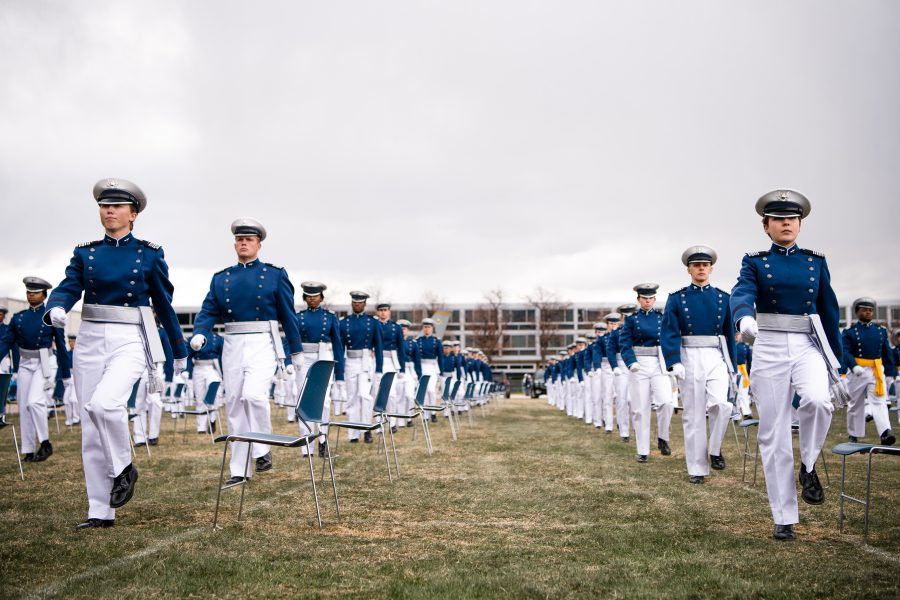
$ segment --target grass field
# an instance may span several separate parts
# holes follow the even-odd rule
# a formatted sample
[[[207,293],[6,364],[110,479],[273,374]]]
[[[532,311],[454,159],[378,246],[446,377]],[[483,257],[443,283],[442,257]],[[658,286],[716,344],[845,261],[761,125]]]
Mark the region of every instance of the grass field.
[[[0,433],[0,597],[67,598],[257,597],[532,598],[601,597],[820,597],[887,598],[900,596],[900,461],[888,456],[876,473],[873,550],[862,547],[862,509],[853,506],[843,535],[837,527],[840,463],[829,455],[832,486],[822,507],[802,506],[797,542],[775,542],[762,477],[755,488],[741,484],[740,462],[730,429],[724,446],[728,468],[700,487],[687,484],[680,417],[673,419],[672,457],[652,453],[648,465],[636,464],[633,447],[567,417],[540,400],[512,397],[463,432],[455,444],[443,419],[434,429],[435,455],[426,457],[420,437],[414,444],[402,429],[399,444],[402,479],[389,486],[376,445],[343,445],[336,469],[343,517],[337,522],[327,489],[320,488],[326,527],[317,528],[309,485],[295,451],[275,450],[275,469],[255,478],[247,491],[244,520],[236,522],[238,492],[226,491],[221,532],[210,529],[221,448],[194,433],[174,441],[164,417],[164,435],[151,460],[139,453],[140,480],[134,500],[118,512],[116,528],[75,532],[71,527],[87,515],[77,432],[53,436],[55,454],[45,463],[26,465],[26,482],[19,482],[8,428]],[[858,495],[864,493],[862,459],[854,456],[849,476]],[[844,428],[836,417],[828,447],[842,440]],[[277,431],[291,432],[278,413]]]

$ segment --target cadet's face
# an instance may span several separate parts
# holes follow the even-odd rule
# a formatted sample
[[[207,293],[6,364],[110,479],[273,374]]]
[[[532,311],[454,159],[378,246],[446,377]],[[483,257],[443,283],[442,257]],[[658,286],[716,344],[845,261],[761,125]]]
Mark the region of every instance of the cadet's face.
[[[794,243],[799,233],[801,221],[800,218],[796,217],[769,217],[767,223],[764,224],[764,230],[775,243],[782,246],[788,246]]]
[[[6,317],[6,313],[4,312],[0,312],[0,323],[2,323],[4,322]]]
[[[366,303],[363,301],[358,302],[356,301],[352,301],[351,306],[354,314],[358,314],[362,313],[365,309]]]
[[[378,318],[382,321],[386,321],[390,319],[391,315],[391,310],[387,308],[380,308],[376,310]]]
[[[711,263],[707,262],[696,262],[688,265],[688,271],[694,283],[702,285],[708,282],[712,269]]]
[[[618,322],[609,322],[607,323],[608,331],[614,331],[618,328],[620,323]]]
[[[427,336],[433,335],[433,333],[434,329],[432,325],[428,324],[424,325],[423,326],[423,334]]]
[[[857,309],[857,316],[859,320],[865,323],[869,322],[873,319],[874,315],[874,310],[869,307],[861,307]]]
[[[249,261],[256,258],[261,247],[261,243],[259,237],[254,235],[242,236],[235,236],[234,247],[238,257],[241,260]]]
[[[650,310],[654,306],[656,299],[655,297],[649,298],[642,297],[638,297],[638,301],[641,308],[646,311]]]
[[[113,237],[117,237],[125,231],[130,230],[131,223],[135,221],[137,214],[134,210],[133,206],[129,204],[115,204],[113,205],[99,205],[99,212],[101,223],[106,231]]]
[[[405,326],[403,326],[402,329],[402,333],[404,337],[404,338],[408,336],[409,332],[409,328]]]
[[[322,301],[324,297],[320,294],[303,296],[305,301],[309,309],[314,309],[318,308]]]
[[[38,306],[43,303],[45,297],[44,292],[26,292],[26,298],[29,305],[34,306]]]
[[[68,341],[69,348],[70,350],[74,350],[76,344],[76,340],[70,338]]]

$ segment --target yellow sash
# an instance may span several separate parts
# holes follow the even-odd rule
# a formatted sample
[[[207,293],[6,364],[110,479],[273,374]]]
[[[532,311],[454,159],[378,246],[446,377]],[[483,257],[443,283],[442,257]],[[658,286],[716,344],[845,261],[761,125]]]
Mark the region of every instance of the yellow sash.
[[[742,387],[747,388],[750,386],[749,375],[746,363],[738,364],[737,367],[739,371],[742,376]]]
[[[881,358],[875,359],[854,358],[859,366],[872,368],[875,376],[876,383],[874,392],[878,396],[885,396],[886,385],[883,368],[883,362]]]

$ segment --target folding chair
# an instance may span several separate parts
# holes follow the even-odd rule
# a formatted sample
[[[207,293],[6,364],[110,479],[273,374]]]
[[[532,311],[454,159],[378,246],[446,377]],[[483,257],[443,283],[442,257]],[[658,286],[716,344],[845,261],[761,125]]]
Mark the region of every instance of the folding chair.
[[[249,468],[253,444],[257,443],[280,447],[291,448],[307,447],[306,455],[319,529],[323,526],[313,467],[313,453],[310,446],[321,434],[313,433],[298,435],[285,435],[257,432],[239,432],[218,437],[215,442],[226,442],[224,446],[214,517],[213,530],[218,529],[217,521],[222,490],[241,485],[238,519],[241,519],[246,487],[249,483]],[[312,412],[306,414],[318,415],[321,419],[326,394],[335,363],[328,360],[318,360],[308,370],[300,400],[297,406],[297,417],[304,423],[304,410]],[[229,446],[229,442],[244,442],[249,443],[243,481],[223,486],[224,472]],[[335,501],[337,507],[337,495],[335,486]]]
[[[877,454],[900,456],[900,448],[889,446],[882,446],[873,444],[846,442],[837,445],[832,449],[832,453],[842,456],[841,485],[839,508],[839,530],[843,532],[844,512],[844,505],[845,499],[865,506],[864,529],[864,545],[868,545],[869,516],[871,501],[872,470],[873,456]],[[868,455],[867,463],[866,496],[865,501],[845,493],[846,457],[858,453]]]
[[[182,408],[180,413],[187,416],[201,416],[205,415],[207,418],[207,431],[209,434],[211,442],[215,443],[210,415],[214,415],[217,417],[216,422],[220,420],[219,410],[216,406],[216,398],[221,382],[214,381],[209,384],[206,394],[201,404],[193,409]],[[187,429],[187,421],[183,427],[183,442],[185,441]]]
[[[55,421],[56,433],[60,435],[60,430],[58,413],[58,409],[64,406],[63,401],[65,387],[61,379],[57,379],[54,386],[54,390],[51,396],[53,403],[50,409]]]
[[[747,459],[753,459],[753,478],[752,485],[756,485],[757,472],[759,453],[758,438],[755,444],[755,449],[753,453],[749,453],[749,432],[751,427],[758,427],[759,419],[749,419],[741,421],[738,425],[744,430],[744,445],[741,453],[743,457],[742,474],[742,483],[747,483],[746,479]]]
[[[328,423],[329,428],[326,438],[326,442],[329,448],[328,459],[332,464],[333,470],[333,461],[337,456],[331,452],[330,436],[333,428],[341,428],[367,432],[378,431],[381,435],[381,443],[385,456],[389,483],[393,482],[385,434],[386,410],[392,384],[396,375],[395,371],[383,374],[379,387],[373,411],[376,417],[373,423],[369,423],[346,421],[335,421]],[[389,424],[387,428],[393,442],[393,436]],[[338,442],[336,446],[340,444],[340,436],[338,433]]]
[[[179,383],[175,385],[174,390],[170,387],[167,389],[168,394],[162,398],[163,409],[169,411],[173,424],[173,440],[177,435],[177,420],[183,413],[183,396],[185,388],[185,383]]]
[[[474,398],[476,383],[474,382],[469,382],[466,387],[466,390],[463,398],[458,405],[467,407],[468,419],[470,427],[474,425]]]
[[[0,407],[5,407],[10,387],[10,383],[12,376],[11,374],[0,374]],[[17,435],[14,424],[8,423],[7,425],[11,428],[15,452],[17,459],[21,480],[24,481],[24,472],[22,467],[21,456],[19,450]]]
[[[424,394],[422,394],[422,403],[419,407],[424,411],[432,411],[441,413],[449,407],[449,402],[450,386],[445,382],[442,397],[442,404],[428,405],[424,404]],[[450,425],[452,438],[455,442],[457,438],[456,431],[451,417],[450,416],[449,426]],[[429,442],[431,442],[430,426],[427,427]],[[419,394],[417,394],[417,399],[418,401]],[[449,377],[446,381],[449,382]]]
[[[413,420],[417,418],[421,420],[423,431],[423,436],[428,454],[431,457],[433,450],[427,420],[424,415],[424,411],[422,407],[431,375],[423,375],[419,380],[413,408],[410,413],[385,413],[386,417]],[[413,441],[415,438],[415,429],[413,429]],[[393,434],[391,437],[393,445]],[[396,461],[396,451],[395,453],[395,463]]]
[[[129,439],[133,456],[136,458],[136,454],[133,429],[134,429],[134,419],[138,417],[138,413],[134,412],[136,405],[136,398],[141,379],[138,379],[134,384],[129,398],[127,402],[127,407],[129,411],[128,420],[133,424],[129,432]],[[149,442],[144,444],[148,454],[148,458],[152,458]]]

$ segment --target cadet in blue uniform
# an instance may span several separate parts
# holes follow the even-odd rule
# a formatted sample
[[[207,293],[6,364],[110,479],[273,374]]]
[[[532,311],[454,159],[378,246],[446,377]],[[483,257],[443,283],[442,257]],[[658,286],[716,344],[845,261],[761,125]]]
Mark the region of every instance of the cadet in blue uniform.
[[[824,494],[814,468],[830,425],[833,407],[830,397],[829,384],[840,393],[838,357],[842,355],[838,303],[830,282],[830,274],[824,256],[814,251],[799,248],[796,243],[802,221],[810,212],[810,203],[803,195],[791,190],[777,190],[764,195],[757,201],[756,208],[772,244],[769,250],[745,254],[737,282],[732,291],[731,305],[735,324],[745,338],[756,338],[751,383],[760,419],[758,436],[769,500],[775,525],[774,538],[781,540],[795,539],[794,525],[800,521],[795,487],[791,424],[791,404],[795,391],[799,396],[800,481],[803,500],[814,505],[824,503]]]
[[[396,378],[392,385],[388,406],[388,410],[393,413],[398,413],[404,404],[403,397],[403,392],[406,366],[405,357],[401,350],[403,339],[402,327],[391,320],[391,303],[382,302],[376,305],[377,318],[382,328],[383,373],[393,372],[397,373]],[[395,433],[397,426],[404,426],[404,422],[399,424],[398,419],[391,417],[391,426]],[[373,394],[378,393],[373,387]]]
[[[190,349],[187,371],[193,391],[195,402],[199,406],[204,402],[209,386],[215,382],[219,382],[220,386],[213,408],[220,404],[220,398],[224,397],[224,390],[222,386],[222,354],[224,347],[224,338],[212,331],[206,344],[199,350]],[[197,415],[196,422],[196,429],[198,434],[215,433],[217,428],[216,421],[216,412],[209,412],[209,419],[206,414]]]
[[[843,331],[843,366],[848,372],[848,384],[850,395],[847,414],[849,440],[855,442],[865,435],[865,406],[868,401],[882,445],[894,445],[896,439],[891,429],[887,404],[888,388],[885,375],[897,370],[887,329],[872,322],[877,304],[873,298],[864,297],[854,300],[852,307],[858,321]]]
[[[641,309],[626,319],[620,331],[619,342],[622,357],[630,373],[629,378],[628,393],[636,439],[637,461],[641,463],[647,462],[650,440],[651,395],[657,407],[658,448],[663,455],[671,455],[669,443],[671,418],[674,411],[670,380],[667,374],[659,345],[663,318],[654,308],[658,284],[648,283],[634,286]]]
[[[592,332],[587,332],[584,336],[586,343],[586,347],[584,351],[585,385],[584,418],[584,422],[590,425],[594,425],[599,429],[602,425],[597,425],[595,421],[603,421],[600,412],[601,379],[600,375],[599,364],[595,365],[595,362],[601,362],[594,357],[596,346],[597,333]]]
[[[127,403],[134,385],[147,369],[154,369],[164,358],[157,328],[150,307],[151,301],[172,347],[177,373],[184,369],[187,350],[176,314],[171,304],[173,287],[168,278],[168,269],[161,246],[134,237],[131,232],[135,220],[147,203],[145,194],[132,182],[112,178],[99,181],[93,191],[105,233],[103,239],[82,244],[76,248],[63,280],[50,296],[43,322],[65,329],[68,311],[84,296],[78,340],[73,358],[75,391],[82,408],[82,453],[89,507],[88,520],[78,525],[79,529],[113,526],[116,509],[131,500],[138,476],[137,468],[132,465],[128,426]],[[153,392],[162,391],[161,381],[152,380]]]
[[[752,419],[749,390],[750,384],[750,378],[749,374],[752,367],[752,349],[747,343],[743,342],[741,334],[736,331],[735,338],[735,358],[738,377],[736,397],[738,407],[744,419]]]
[[[628,371],[621,354],[620,337],[623,320],[636,312],[638,308],[637,304],[629,303],[617,307],[616,311],[605,317],[609,331],[607,335],[606,353],[613,375],[613,384],[615,396],[616,414],[616,419],[622,441],[627,444],[630,440],[631,408],[629,394],[629,382]]]
[[[669,295],[664,313],[660,342],[666,367],[680,383],[682,394],[685,455],[690,483],[703,483],[711,467],[719,471],[726,467],[721,448],[731,413],[729,390],[734,387],[735,375],[734,368],[735,356],[733,328],[728,294],[708,282],[718,255],[710,246],[698,245],[689,247],[682,255],[682,261],[691,277],[691,284]],[[709,437],[707,443],[707,414],[709,421]]]
[[[372,393],[373,384],[377,385],[383,371],[383,353],[382,328],[377,319],[365,313],[366,301],[370,296],[362,291],[350,291],[352,313],[340,320],[341,337],[345,348],[346,356],[345,370],[346,386],[337,384],[341,391],[341,398],[346,398],[348,416],[351,421],[368,423],[372,423],[374,400]],[[348,437],[351,443],[358,443],[359,431],[348,428]],[[364,442],[369,443],[373,442],[371,432],[364,433]]]
[[[283,328],[295,368],[301,365],[301,345],[294,305],[294,289],[285,269],[259,260],[258,254],[266,237],[266,229],[255,219],[241,218],[234,221],[231,226],[238,263],[222,270],[213,275],[208,293],[195,320],[190,346],[195,350],[201,350],[211,337],[215,323],[225,323],[225,337],[222,358],[226,410],[229,432],[272,432],[268,389],[274,373],[281,377],[285,357],[278,326]],[[244,475],[251,476],[253,469],[245,470],[249,443],[233,441],[230,468],[231,477],[226,482],[231,485],[244,481]],[[253,456],[256,460],[256,473],[272,468],[271,453],[267,445],[253,444]]]
[[[397,355],[402,355],[405,367],[405,375],[403,381],[403,401],[399,412],[410,413],[414,406],[414,402],[417,386],[417,381],[413,356],[414,347],[413,340],[410,339],[410,333],[411,322],[405,319],[401,319],[396,322],[401,327],[402,343]],[[408,426],[413,426],[413,420],[409,419],[406,424]]]
[[[345,375],[345,365],[344,350],[337,316],[331,311],[321,307],[327,286],[321,282],[306,281],[301,284],[303,299],[308,307],[297,314],[302,350],[302,364],[295,377],[299,388],[303,387],[308,371],[317,360],[335,360],[333,379],[343,383]],[[319,456],[325,459],[328,455],[326,439],[328,425],[317,426],[322,435],[318,444]],[[331,413],[331,395],[329,386],[325,400],[323,414],[327,420]],[[312,433],[302,421],[299,425],[301,434]],[[294,404],[298,399],[294,397],[288,405]],[[300,450],[304,455],[308,451],[305,447]]]
[[[443,355],[443,345],[440,339],[434,336],[434,321],[428,317],[422,320],[422,334],[414,342],[416,349],[413,355],[415,368],[417,377],[420,378],[424,375],[430,375],[424,404],[433,405],[437,403],[436,391],[437,379],[440,373],[440,367],[439,362]],[[432,422],[436,421],[436,414],[430,410],[430,415]]]
[[[52,285],[38,277],[26,277],[24,280],[29,307],[13,316],[9,327],[4,328],[0,343],[0,356],[7,356],[16,347],[20,356],[17,372],[17,400],[19,404],[21,435],[21,451],[26,462],[40,462],[46,460],[53,452],[47,424],[48,412],[58,368],[64,381],[71,377],[69,360],[64,331],[45,324],[42,319],[45,312],[44,302]],[[52,348],[54,341],[60,350],[58,357],[54,356]]]

